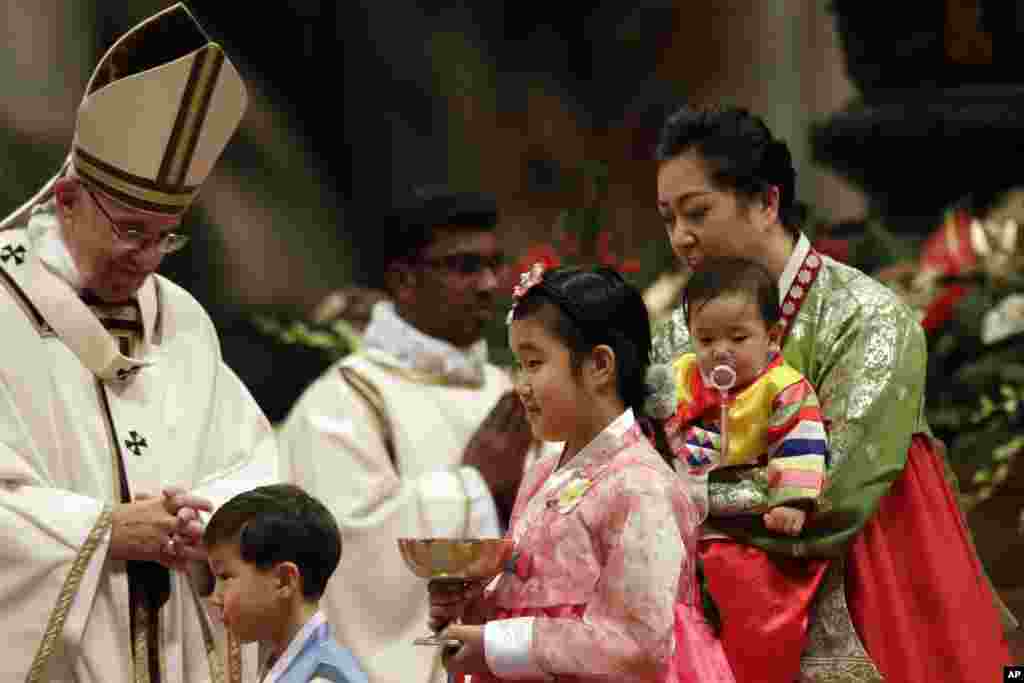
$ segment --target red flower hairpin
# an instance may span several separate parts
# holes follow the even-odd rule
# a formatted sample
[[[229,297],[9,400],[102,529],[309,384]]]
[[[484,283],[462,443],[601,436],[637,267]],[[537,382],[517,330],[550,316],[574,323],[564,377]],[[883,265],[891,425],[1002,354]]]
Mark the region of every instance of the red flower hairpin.
[[[525,296],[527,292],[542,281],[545,270],[545,264],[540,262],[536,262],[526,271],[520,274],[520,278],[519,282],[513,289],[512,295],[514,300],[512,306],[507,315],[506,323],[511,324],[516,306],[519,300]]]

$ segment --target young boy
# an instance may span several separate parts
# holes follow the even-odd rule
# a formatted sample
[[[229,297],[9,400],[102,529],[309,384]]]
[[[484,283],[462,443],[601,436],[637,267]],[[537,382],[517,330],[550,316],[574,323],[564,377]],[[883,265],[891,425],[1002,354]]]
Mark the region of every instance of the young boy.
[[[300,683],[328,681],[332,683],[366,683],[367,678],[352,655],[333,640],[318,601],[337,566],[341,555],[341,538],[337,523],[325,506],[295,485],[279,484],[256,488],[233,497],[213,514],[204,533],[210,568],[216,582],[210,602],[225,624],[243,643],[257,641],[271,651],[268,659],[261,667],[261,683]]]

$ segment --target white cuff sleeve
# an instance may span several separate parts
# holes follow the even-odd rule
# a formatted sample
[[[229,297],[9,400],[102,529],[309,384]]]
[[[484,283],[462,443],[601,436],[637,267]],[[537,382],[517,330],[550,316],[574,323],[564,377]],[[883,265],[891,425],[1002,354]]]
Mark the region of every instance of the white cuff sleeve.
[[[551,676],[542,671],[531,658],[534,617],[522,617],[487,622],[484,627],[484,645],[486,662],[492,673],[499,678],[512,680],[537,679],[552,680]]]
[[[458,471],[463,483],[466,495],[470,498],[470,522],[469,527],[474,535],[478,537],[499,537],[503,535],[495,502],[484,479],[477,469],[469,466],[461,466]]]

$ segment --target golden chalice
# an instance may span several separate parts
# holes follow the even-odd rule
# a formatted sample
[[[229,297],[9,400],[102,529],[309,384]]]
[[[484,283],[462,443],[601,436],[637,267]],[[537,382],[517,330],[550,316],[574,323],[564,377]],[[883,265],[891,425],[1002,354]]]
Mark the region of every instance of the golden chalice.
[[[399,538],[398,547],[406,564],[415,575],[424,579],[464,585],[471,582],[486,581],[501,573],[512,556],[514,546],[511,539],[501,538],[463,539],[449,538]],[[461,643],[433,635],[415,639],[414,644],[445,647]]]

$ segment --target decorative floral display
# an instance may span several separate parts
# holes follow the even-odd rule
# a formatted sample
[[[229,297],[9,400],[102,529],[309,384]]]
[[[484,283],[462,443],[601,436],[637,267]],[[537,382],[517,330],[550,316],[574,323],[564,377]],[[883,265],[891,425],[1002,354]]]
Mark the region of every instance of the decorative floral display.
[[[558,251],[552,244],[543,243],[534,245],[527,249],[527,250],[517,262],[517,271],[520,272],[529,269],[533,264],[540,263],[547,269],[551,269],[560,266],[563,260]]]
[[[552,228],[550,240],[530,244],[513,258],[512,264],[499,284],[499,290],[512,301],[498,303],[514,307],[517,288],[522,286],[520,273],[527,272],[539,263],[546,270],[564,266],[588,267],[601,265],[610,267],[627,276],[631,283],[641,289],[653,322],[657,323],[678,304],[678,292],[683,280],[667,239],[647,241],[637,256],[625,256],[624,238],[629,227],[610,224],[605,207],[607,196],[607,169],[603,163],[585,162],[573,173],[566,173],[561,191],[567,196],[575,196],[581,199],[580,205],[562,210]],[[485,333],[492,362],[502,365],[511,365],[515,360],[508,346],[507,329],[513,313],[498,317]]]
[[[928,336],[929,356],[926,405],[929,424],[947,445],[949,458],[960,474],[963,485],[962,502],[968,510],[992,497],[1010,476],[1024,448],[1024,342],[1024,243],[1019,226],[1024,217],[1024,191],[1009,191],[998,204],[976,214],[958,206],[947,210],[942,222],[924,242],[916,261],[901,261],[875,275],[897,292],[917,313]]]
[[[879,278],[900,294],[905,301],[917,310],[923,327],[933,333],[954,317],[957,305],[969,293],[971,284],[987,280],[996,285],[1002,285],[1020,275],[1024,257],[1017,220],[1010,218],[987,218],[983,220],[957,207],[946,212],[943,222],[926,240],[916,264],[899,264],[878,274]]]
[[[624,274],[635,274],[641,271],[640,259],[634,258],[620,258],[612,251],[611,246],[614,236],[610,230],[601,230],[594,236],[592,253],[588,258],[580,245],[580,240],[577,236],[563,231],[560,238],[551,243],[542,243],[531,245],[518,262],[522,270],[534,263],[542,263],[548,269],[564,265],[582,265],[587,264],[608,266]]]
[[[582,206],[567,209],[561,212],[554,227],[552,241],[533,244],[527,248],[519,260],[520,270],[525,270],[539,261],[549,268],[565,265],[605,265],[625,274],[640,273],[642,264],[639,259],[620,257],[612,247],[619,235],[614,225],[608,226],[604,206],[607,199],[608,170],[605,164],[597,162],[584,162],[575,174],[566,174],[571,186],[565,188],[583,199]]]

